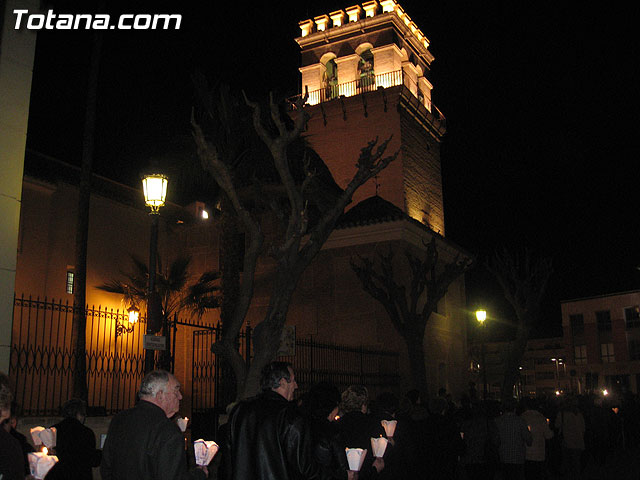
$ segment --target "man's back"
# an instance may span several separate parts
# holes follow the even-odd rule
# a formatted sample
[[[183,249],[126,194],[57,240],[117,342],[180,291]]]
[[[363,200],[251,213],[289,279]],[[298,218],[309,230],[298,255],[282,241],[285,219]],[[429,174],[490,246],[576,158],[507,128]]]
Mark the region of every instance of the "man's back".
[[[101,472],[103,480],[132,480],[153,479],[153,480],[190,478],[186,465],[183,437],[179,429],[158,406],[145,401],[141,401],[132,409],[124,411],[115,416],[111,423],[104,448]]]
[[[230,442],[232,477],[235,480],[254,480],[271,479],[286,480],[319,478],[318,466],[313,460],[312,456],[310,431],[305,420],[295,407],[279,394],[272,391],[266,391],[257,397],[240,403],[232,412],[230,420]]]
[[[494,420],[497,426],[500,438],[500,445],[499,449],[501,462],[508,464],[524,464],[525,458],[526,447],[532,443],[532,436],[524,420],[512,412],[507,412]]]

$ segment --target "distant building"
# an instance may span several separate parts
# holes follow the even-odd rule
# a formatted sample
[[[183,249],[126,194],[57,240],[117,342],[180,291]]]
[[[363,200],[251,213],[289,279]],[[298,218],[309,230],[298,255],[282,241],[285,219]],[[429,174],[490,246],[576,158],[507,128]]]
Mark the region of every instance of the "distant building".
[[[572,382],[565,355],[565,349],[562,336],[553,338],[530,339],[519,368],[519,379],[514,390],[518,396],[554,396],[557,392],[564,393],[577,391],[577,385]],[[505,354],[509,346],[509,342],[486,342],[485,347],[485,358],[487,373],[487,384],[488,398],[499,398],[504,376],[504,366]],[[475,384],[477,393],[481,398],[484,385],[482,373],[481,344],[475,341],[471,346],[471,361],[470,365],[471,377]]]
[[[600,391],[604,389],[610,391],[639,393],[640,389],[640,290],[569,300],[561,302],[562,323],[565,349],[569,364],[567,368],[575,371],[579,387],[582,392]]]

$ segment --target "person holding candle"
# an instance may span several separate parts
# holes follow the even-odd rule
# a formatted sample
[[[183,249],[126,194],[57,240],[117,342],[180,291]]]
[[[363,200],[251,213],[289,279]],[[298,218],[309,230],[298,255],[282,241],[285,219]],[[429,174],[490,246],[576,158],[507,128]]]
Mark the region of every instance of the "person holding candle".
[[[533,441],[531,445],[526,447],[525,470],[525,476],[526,480],[542,480],[544,477],[544,469],[546,450],[546,441],[553,437],[553,432],[549,427],[549,422],[537,408],[537,402],[532,398],[524,398],[525,410],[521,416],[529,427],[532,435]]]
[[[533,439],[532,435],[524,419],[516,414],[517,401],[513,398],[509,398],[503,401],[503,415],[495,419],[495,421],[500,438],[499,455],[504,477],[513,480],[524,480],[524,466],[526,454],[526,447],[532,445]]]
[[[162,370],[155,370],[146,375],[142,381],[139,391],[140,401],[131,409],[119,413],[111,421],[104,446],[101,467],[102,480],[202,480],[208,477],[208,468],[199,466],[189,470],[184,452],[184,441],[182,432],[171,418],[178,412],[181,398],[180,384],[172,374]]]
[[[55,425],[56,431],[56,454],[59,460],[52,468],[46,476],[46,480],[93,480],[92,467],[100,466],[101,452],[96,447],[96,440],[94,432],[84,425],[86,418],[86,401],[79,399],[71,399],[64,404],[61,409],[63,420]]]
[[[23,457],[21,447],[18,441],[5,430],[5,428],[0,428],[0,478],[3,480],[21,480],[25,479]],[[9,379],[4,373],[0,372],[0,424],[8,420],[11,414],[11,403],[13,396],[10,387]]]
[[[312,386],[308,392],[302,397],[301,408],[309,420],[312,435],[313,453],[317,462],[333,473],[333,478],[342,479],[348,469],[347,459],[339,442],[339,432],[336,427],[336,420],[340,399],[340,393],[334,385],[326,382],[321,382]]]
[[[21,447],[25,469],[26,476],[30,473],[30,469],[28,459],[28,453],[35,451],[34,447],[30,444],[25,435],[24,435],[17,430],[18,420],[18,406],[15,401],[11,403],[11,413],[9,418],[5,421],[4,426],[8,433],[18,441]]]
[[[374,458],[371,451],[371,438],[377,438],[384,435],[385,431],[380,423],[374,416],[370,415],[368,409],[369,399],[367,387],[361,385],[351,385],[342,393],[340,408],[342,414],[337,423],[344,448],[356,448],[367,449],[367,453],[359,475],[359,479],[377,478],[384,468],[386,464],[382,458]]]

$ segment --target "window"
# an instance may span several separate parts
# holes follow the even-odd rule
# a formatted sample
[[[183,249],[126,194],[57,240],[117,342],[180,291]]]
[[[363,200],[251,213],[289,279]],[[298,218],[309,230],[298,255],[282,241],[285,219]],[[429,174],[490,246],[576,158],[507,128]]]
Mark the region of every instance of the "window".
[[[585,364],[587,363],[587,358],[586,345],[578,345],[574,346],[574,361],[576,365]]]
[[[640,360],[640,341],[638,340],[629,340],[628,347],[630,360]]]
[[[612,363],[615,361],[614,352],[614,348],[612,343],[604,343],[602,344],[601,345],[601,358],[603,363]]]
[[[325,65],[325,70],[323,74],[323,82],[325,90],[325,99],[331,99],[339,97],[338,76],[338,66],[335,59],[330,59]]]
[[[627,329],[632,328],[636,328],[640,327],[640,306],[636,306],[630,307],[626,307],[624,310],[625,321]]]
[[[74,272],[72,271],[67,271],[66,274],[66,293],[69,294],[73,294],[74,292]]]
[[[599,332],[610,332],[612,329],[610,310],[604,310],[602,311],[596,311],[596,317],[597,327]]]
[[[582,314],[575,314],[569,316],[572,335],[575,337],[580,336],[584,334],[584,319]]]
[[[368,49],[360,53],[360,58],[358,64],[358,71],[360,82],[360,88],[367,91],[375,88],[374,58],[373,54],[370,49]]]

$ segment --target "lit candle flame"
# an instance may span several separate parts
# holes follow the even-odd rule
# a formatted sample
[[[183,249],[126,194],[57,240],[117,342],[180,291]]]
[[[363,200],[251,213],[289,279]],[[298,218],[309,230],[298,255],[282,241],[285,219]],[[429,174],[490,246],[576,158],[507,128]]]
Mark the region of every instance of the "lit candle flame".
[[[43,447],[42,451],[46,456],[48,453],[48,449],[47,447]]]

